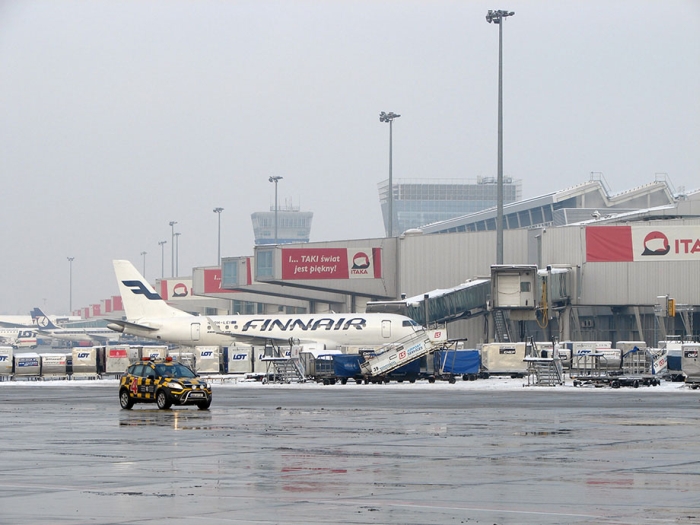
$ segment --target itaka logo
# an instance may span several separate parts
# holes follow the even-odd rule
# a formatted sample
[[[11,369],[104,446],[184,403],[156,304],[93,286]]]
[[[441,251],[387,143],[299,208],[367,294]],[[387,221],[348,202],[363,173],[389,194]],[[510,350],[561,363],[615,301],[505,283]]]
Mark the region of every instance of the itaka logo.
[[[644,256],[652,255],[653,256],[662,256],[667,254],[670,250],[670,245],[668,239],[662,232],[656,231],[652,231],[645,236],[644,243],[644,250],[642,254]]]
[[[369,257],[363,252],[359,252],[354,255],[353,260],[353,264],[352,269],[367,269],[370,265]]]
[[[173,291],[173,297],[185,297],[188,295],[188,291],[187,286],[183,283],[178,283],[174,286]]]

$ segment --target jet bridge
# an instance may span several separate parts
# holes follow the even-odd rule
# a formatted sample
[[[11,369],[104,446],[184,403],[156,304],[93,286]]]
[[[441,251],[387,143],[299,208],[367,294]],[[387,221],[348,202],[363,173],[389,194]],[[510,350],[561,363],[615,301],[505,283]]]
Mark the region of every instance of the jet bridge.
[[[429,330],[419,330],[410,336],[400,340],[382,346],[372,354],[364,354],[366,360],[359,365],[364,376],[375,376],[384,375],[438,349],[443,347],[447,340],[447,334],[444,328]]]
[[[404,315],[413,319],[422,326],[426,326],[431,323],[441,324],[485,312],[491,290],[490,279],[473,279],[453,288],[445,289],[437,289],[422,295],[396,301],[372,301],[367,303],[366,312],[387,313],[394,313]]]

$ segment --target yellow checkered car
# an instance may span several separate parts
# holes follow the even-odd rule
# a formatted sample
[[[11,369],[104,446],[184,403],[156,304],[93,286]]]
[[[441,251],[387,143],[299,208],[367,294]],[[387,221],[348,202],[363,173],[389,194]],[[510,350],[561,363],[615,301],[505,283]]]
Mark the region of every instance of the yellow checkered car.
[[[131,409],[135,403],[156,403],[159,409],[168,409],[172,406],[195,405],[202,410],[209,409],[212,399],[212,391],[210,386],[188,367],[175,361],[169,357],[164,360],[153,360],[146,358],[142,361],[130,366],[120,380],[119,393],[120,406],[124,409]]]

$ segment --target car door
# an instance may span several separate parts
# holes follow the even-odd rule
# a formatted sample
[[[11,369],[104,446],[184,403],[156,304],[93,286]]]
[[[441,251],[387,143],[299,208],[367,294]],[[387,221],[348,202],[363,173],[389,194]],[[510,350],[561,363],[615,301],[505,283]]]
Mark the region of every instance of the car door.
[[[156,374],[155,370],[152,366],[146,365],[143,368],[142,386],[142,390],[144,399],[152,400],[155,399],[156,381]]]

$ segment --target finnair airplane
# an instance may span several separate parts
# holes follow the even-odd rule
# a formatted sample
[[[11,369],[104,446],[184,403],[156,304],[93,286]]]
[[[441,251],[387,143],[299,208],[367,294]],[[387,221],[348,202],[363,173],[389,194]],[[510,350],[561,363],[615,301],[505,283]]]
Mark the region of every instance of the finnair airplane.
[[[328,349],[343,346],[376,346],[397,341],[413,335],[423,329],[410,318],[394,314],[373,313],[276,315],[249,315],[195,316],[170,306],[154,290],[128,260],[114,260],[114,267],[127,320],[110,320],[109,328],[118,332],[181,345],[199,345],[228,346],[235,342],[260,346],[270,343],[275,345],[304,344],[324,345]]]

